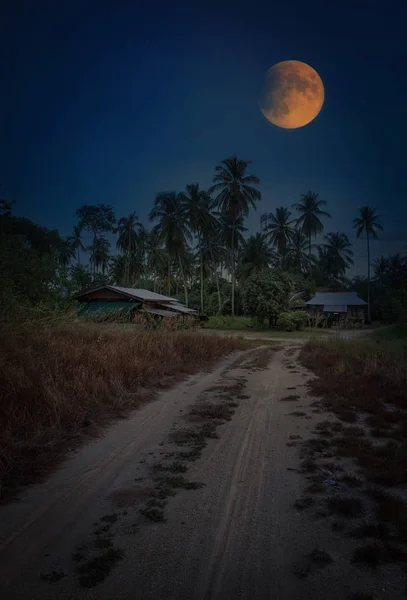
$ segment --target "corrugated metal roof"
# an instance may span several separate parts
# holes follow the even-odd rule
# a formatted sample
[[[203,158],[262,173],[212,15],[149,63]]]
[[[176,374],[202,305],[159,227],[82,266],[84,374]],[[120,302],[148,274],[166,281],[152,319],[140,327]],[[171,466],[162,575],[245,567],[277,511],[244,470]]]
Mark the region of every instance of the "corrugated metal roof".
[[[365,306],[367,303],[359,297],[356,292],[317,292],[313,298],[306,302],[307,305],[335,305],[358,306]]]
[[[177,313],[170,311],[162,309],[144,309],[145,311],[146,312],[157,315],[165,317],[175,317],[179,316]]]
[[[176,301],[176,299],[144,289],[133,288],[129,288],[117,286],[105,286],[107,287],[143,300],[160,301],[164,301],[168,302],[172,301]]]
[[[195,310],[187,307],[179,303],[174,302],[176,303],[172,303],[168,304],[168,307],[179,312],[184,313],[191,314],[195,314],[198,312]]]
[[[175,298],[170,297],[143,289],[129,288],[109,285],[105,285],[91,290],[86,290],[79,293],[74,296],[74,298],[79,298],[82,296],[90,294],[100,290],[106,289],[118,292],[126,295],[130,297],[146,301],[159,301],[168,303],[169,302],[178,302]]]
[[[325,312],[342,313],[346,313],[347,311],[347,305],[324,305],[323,307],[323,311]]]

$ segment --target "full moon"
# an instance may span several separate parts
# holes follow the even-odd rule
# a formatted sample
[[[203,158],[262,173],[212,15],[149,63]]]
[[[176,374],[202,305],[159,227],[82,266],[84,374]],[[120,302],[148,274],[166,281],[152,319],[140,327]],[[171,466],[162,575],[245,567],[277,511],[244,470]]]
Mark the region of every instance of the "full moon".
[[[276,64],[267,71],[264,84],[259,103],[261,111],[267,120],[279,127],[289,129],[303,127],[315,119],[321,110],[324,102],[324,86],[318,73],[310,66],[300,61],[288,60]]]

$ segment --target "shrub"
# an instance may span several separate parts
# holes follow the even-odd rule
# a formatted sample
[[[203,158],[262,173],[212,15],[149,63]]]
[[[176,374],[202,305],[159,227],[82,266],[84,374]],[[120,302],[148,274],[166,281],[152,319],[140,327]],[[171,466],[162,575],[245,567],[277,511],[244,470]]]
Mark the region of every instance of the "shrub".
[[[304,311],[287,311],[280,314],[277,324],[278,329],[286,331],[298,331],[302,329],[308,321],[308,314]]]

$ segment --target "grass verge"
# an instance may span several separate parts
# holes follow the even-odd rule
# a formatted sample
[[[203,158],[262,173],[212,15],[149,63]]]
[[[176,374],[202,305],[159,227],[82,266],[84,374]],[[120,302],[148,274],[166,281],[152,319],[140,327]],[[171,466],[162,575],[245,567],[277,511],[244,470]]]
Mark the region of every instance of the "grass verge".
[[[137,407],[152,396],[151,390],[171,384],[189,373],[208,367],[218,358],[243,347],[244,342],[232,337],[210,336],[197,332],[145,332],[129,330],[107,330],[95,324],[73,323],[58,325],[29,323],[19,327],[0,326],[1,347],[0,354],[0,481],[2,485],[2,501],[6,502],[20,485],[30,483],[51,469],[69,444],[77,443],[86,436],[97,434],[99,427]]]

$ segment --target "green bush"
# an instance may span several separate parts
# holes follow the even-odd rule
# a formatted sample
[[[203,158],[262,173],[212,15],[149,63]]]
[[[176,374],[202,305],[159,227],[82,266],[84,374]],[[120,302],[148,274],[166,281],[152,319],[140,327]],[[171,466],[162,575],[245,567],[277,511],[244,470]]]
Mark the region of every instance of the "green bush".
[[[296,325],[293,317],[294,313],[295,312],[291,312],[287,311],[288,312],[282,312],[279,317],[277,321],[277,327],[279,330],[288,331],[293,331],[296,329]]]
[[[277,324],[278,329],[286,331],[300,331],[305,325],[308,321],[308,314],[304,311],[287,311],[281,313],[278,319]]]
[[[308,322],[308,313],[305,311],[293,311],[291,314],[295,325],[295,329],[298,331],[302,330],[304,327]]]

